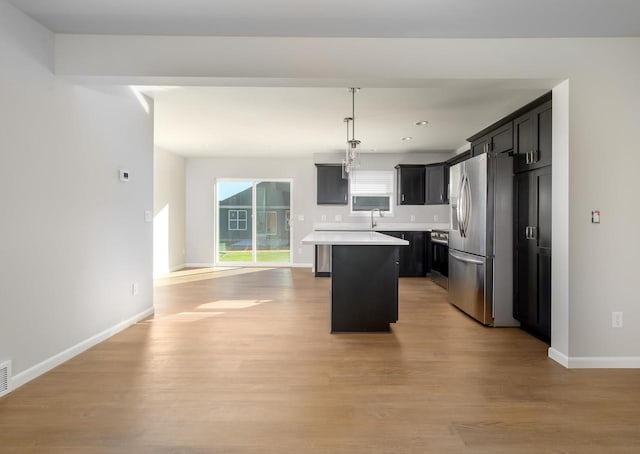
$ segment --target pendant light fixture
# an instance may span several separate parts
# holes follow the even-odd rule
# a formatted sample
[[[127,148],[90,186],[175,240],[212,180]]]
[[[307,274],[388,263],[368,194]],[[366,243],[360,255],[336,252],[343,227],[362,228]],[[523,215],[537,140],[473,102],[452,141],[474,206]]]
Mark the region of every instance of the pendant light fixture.
[[[344,120],[347,126],[347,135],[345,159],[343,162],[343,169],[345,174],[350,173],[353,169],[359,165],[359,146],[361,142],[355,138],[355,93],[361,89],[355,88],[348,88],[352,98],[352,117],[345,117]],[[351,135],[348,133],[351,125]]]

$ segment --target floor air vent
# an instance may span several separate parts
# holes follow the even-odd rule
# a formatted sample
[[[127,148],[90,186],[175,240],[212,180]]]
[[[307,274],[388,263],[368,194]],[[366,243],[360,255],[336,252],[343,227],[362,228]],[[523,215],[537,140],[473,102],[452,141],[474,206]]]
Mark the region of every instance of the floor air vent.
[[[11,365],[10,361],[0,363],[0,398],[6,394],[10,391],[10,381]]]

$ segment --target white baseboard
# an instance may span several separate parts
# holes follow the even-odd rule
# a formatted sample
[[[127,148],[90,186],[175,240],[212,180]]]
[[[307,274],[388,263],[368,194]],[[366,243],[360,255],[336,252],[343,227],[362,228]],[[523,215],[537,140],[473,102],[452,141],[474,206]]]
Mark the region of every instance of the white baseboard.
[[[153,279],[161,278],[165,277],[174,272],[181,270],[187,266],[189,265],[183,263],[172,267],[170,268],[166,271],[158,273],[153,272]]]
[[[311,263],[293,263],[295,264],[291,264],[290,267],[295,268],[313,268],[313,264]]]
[[[640,368],[640,357],[570,357],[552,348],[549,348],[548,353],[549,358],[550,358],[567,368],[573,369],[586,368]]]
[[[200,263],[192,262],[190,263],[185,263],[184,265],[185,269],[186,267],[195,268],[211,268],[215,266],[215,264],[213,263]]]
[[[11,389],[12,391],[56,367],[83,352],[136,323],[154,314],[154,308],[152,307],[142,312],[75,345],[55,355],[16,375],[11,378]]]
[[[548,350],[548,357],[552,359],[566,368],[570,367],[569,366],[569,358],[565,355],[559,351],[555,349],[550,347]]]

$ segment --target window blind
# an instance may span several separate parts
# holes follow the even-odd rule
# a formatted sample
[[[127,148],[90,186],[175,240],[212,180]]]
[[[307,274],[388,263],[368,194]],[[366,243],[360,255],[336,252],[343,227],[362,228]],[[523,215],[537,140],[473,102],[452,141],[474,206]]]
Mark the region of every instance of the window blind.
[[[394,171],[354,170],[353,170],[351,173],[351,195],[386,195],[393,194],[394,180]]]

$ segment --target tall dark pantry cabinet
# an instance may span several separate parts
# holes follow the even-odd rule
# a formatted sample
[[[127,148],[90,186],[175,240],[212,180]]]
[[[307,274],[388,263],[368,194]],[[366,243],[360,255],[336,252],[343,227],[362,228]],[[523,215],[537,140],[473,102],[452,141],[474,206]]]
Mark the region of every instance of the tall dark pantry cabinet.
[[[515,250],[514,267],[514,318],[520,321],[523,328],[549,343],[551,335],[551,197],[552,192],[551,101],[547,101],[520,116],[514,120],[514,186],[515,190],[514,231]]]

